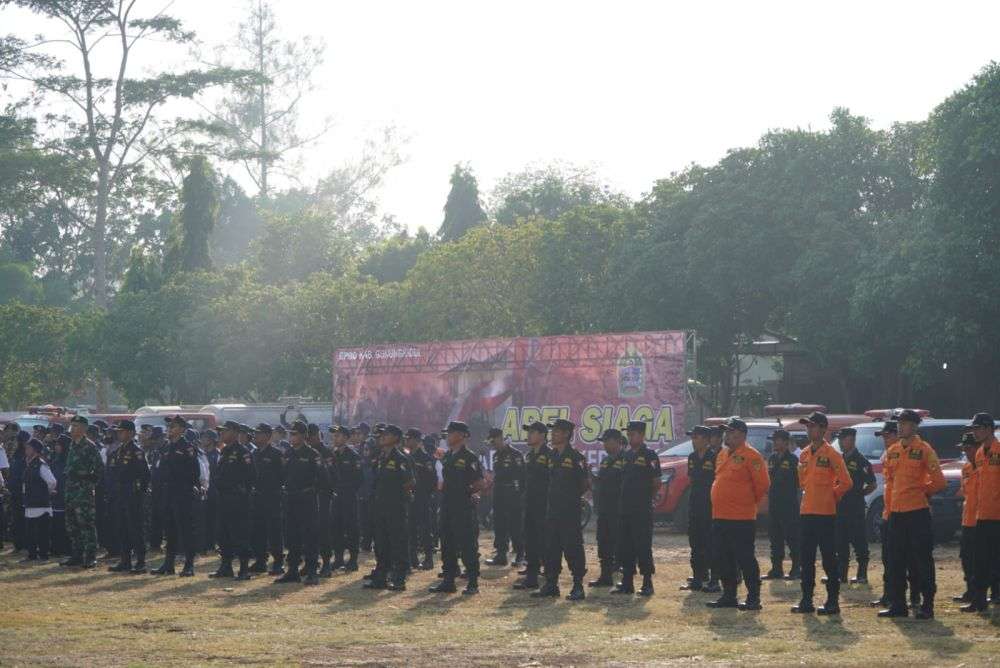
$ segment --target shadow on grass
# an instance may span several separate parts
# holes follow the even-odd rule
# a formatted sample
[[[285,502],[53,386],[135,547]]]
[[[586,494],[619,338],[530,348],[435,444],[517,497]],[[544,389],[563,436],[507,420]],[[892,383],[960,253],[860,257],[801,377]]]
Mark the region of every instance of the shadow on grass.
[[[916,620],[908,618],[894,618],[892,621],[900,632],[913,647],[922,649],[941,657],[946,657],[963,654],[969,650],[974,644],[970,641],[956,637],[953,629],[943,624],[938,620]]]
[[[562,598],[569,590],[561,588],[561,593],[558,598],[552,597],[534,598],[530,595],[538,590],[518,590],[510,589],[508,595],[500,603],[498,607],[509,611],[513,609],[526,611],[519,625],[519,629],[523,631],[531,631],[559,625],[564,622],[570,607],[576,605],[587,605],[588,601],[572,603]]]
[[[797,602],[801,597],[801,583],[797,580],[792,581],[778,580],[767,580],[767,590],[770,595],[776,599],[783,602]]]
[[[333,610],[341,609],[346,606],[354,610],[379,604],[384,598],[394,592],[383,590],[370,590],[363,587],[365,582],[359,574],[353,573],[339,581],[339,586],[321,593],[319,603],[335,603]],[[413,586],[408,582],[408,587]]]
[[[844,626],[840,615],[822,617],[811,614],[800,614],[808,641],[821,647],[826,651],[839,652],[852,647],[859,641],[859,635]]]
[[[142,588],[152,584],[148,575],[119,575],[107,573],[108,577],[89,589],[90,593],[109,592],[118,592]]]

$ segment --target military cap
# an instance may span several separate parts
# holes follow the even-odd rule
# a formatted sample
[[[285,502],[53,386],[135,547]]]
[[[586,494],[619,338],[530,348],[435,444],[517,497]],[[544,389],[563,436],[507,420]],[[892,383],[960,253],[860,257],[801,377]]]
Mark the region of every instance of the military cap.
[[[732,416],[726,420],[723,424],[719,426],[722,431],[740,431],[747,434],[748,428],[746,422],[741,419],[737,416]]]
[[[405,433],[405,437],[407,438],[419,440],[423,438],[423,435],[420,429],[410,427],[412,428],[407,429]]]
[[[70,423],[74,423],[81,424],[85,426],[89,425],[89,422],[87,418],[81,415],[75,415],[70,419]]]
[[[883,425],[881,430],[875,432],[874,434],[876,437],[880,437],[885,434],[896,434],[898,431],[898,425],[897,421],[893,420],[887,420]]]
[[[171,415],[164,418],[165,423],[169,425],[174,424],[178,425],[185,428],[189,427],[188,423],[184,417],[180,415]]]
[[[345,436],[351,436],[352,430],[346,426],[342,425],[339,425],[330,427],[330,432],[335,434],[339,433]]]
[[[274,424],[273,431],[280,434],[286,434],[287,432],[286,428],[281,424],[280,423],[275,425]]]
[[[982,412],[975,415],[970,423],[966,425],[966,428],[985,427],[991,429],[995,429],[995,422],[993,417],[987,413]]]
[[[548,434],[549,427],[540,421],[535,421],[522,427],[528,432],[535,431],[544,434]]]
[[[27,441],[26,446],[34,450],[38,453],[42,453],[44,449],[44,444],[39,439],[31,438]]]
[[[224,430],[241,431],[241,424],[233,420],[227,420],[222,424],[217,427],[220,431]]]
[[[488,437],[491,438],[499,436],[503,436],[503,430],[496,427],[491,427],[488,432]]]
[[[814,411],[808,416],[799,420],[799,424],[807,425],[811,424],[827,428],[829,423],[827,416],[823,413],[818,411]]]
[[[963,435],[960,445],[963,447],[973,447],[978,445],[973,434],[968,432]]]
[[[354,428],[364,434],[370,434],[371,428],[367,422],[361,422]]]
[[[57,443],[67,448],[72,442],[70,436],[64,433],[59,435],[57,439]]]
[[[273,429],[271,425],[267,423],[262,422],[257,424],[253,431],[257,432],[271,434],[273,433]]]
[[[422,438],[422,443],[425,447],[436,446],[438,439],[435,435],[431,434],[427,434]]]
[[[919,424],[922,420],[921,416],[915,411],[911,409],[903,409],[897,413],[894,417],[897,423],[900,422],[909,422]]]
[[[459,421],[450,421],[444,431],[444,433],[450,433],[455,432],[462,433],[468,436],[471,432],[467,424],[463,422]]]
[[[207,429],[201,432],[201,436],[210,440],[214,442],[218,440],[218,432],[212,429]]]
[[[116,426],[116,430],[129,431],[133,433],[137,430],[134,422],[130,420],[120,420]]]
[[[48,427],[39,424],[32,427],[33,432],[44,434],[48,434]]]
[[[295,421],[291,426],[290,430],[292,433],[307,434],[309,430],[305,422],[299,421]]]
[[[28,442],[32,437],[30,433],[26,431],[22,430],[17,433],[15,438],[18,444],[22,445]]]
[[[626,432],[635,431],[640,431],[645,433],[647,425],[647,423],[643,421],[634,420],[628,422]]]
[[[838,437],[841,438],[848,437],[852,437],[856,436],[857,432],[854,428],[850,427],[846,427],[838,430]]]
[[[576,426],[572,421],[565,419],[561,418],[557,418],[549,425],[550,429],[559,429],[569,431],[575,430]]]
[[[103,430],[104,429],[106,429],[110,426],[107,422],[102,419],[99,419],[94,422],[94,425]]]
[[[86,431],[89,438],[95,439],[100,435],[100,429],[95,425],[92,424],[87,426]]]
[[[152,429],[152,425],[148,423],[145,423],[139,426],[141,431],[146,431]]]
[[[308,423],[307,428],[309,434],[320,434],[320,427],[315,423]]]
[[[712,433],[712,429],[706,426],[702,425],[697,425],[690,430],[684,433],[689,436],[699,435],[708,436]]]
[[[59,423],[55,423],[50,425],[49,429],[49,433],[56,435],[62,434],[65,430],[65,427]]]
[[[163,427],[159,426],[152,426],[150,432],[150,438],[160,438],[164,436],[164,431]]]
[[[782,428],[780,428],[773,431],[771,435],[772,440],[781,439],[786,440],[790,440],[790,432]]]
[[[394,436],[400,439],[403,437],[403,430],[396,425],[392,424],[389,424],[384,426],[384,427],[381,431],[382,434],[386,434]]]
[[[609,428],[604,431],[598,439],[599,441],[604,442],[611,439],[616,439],[621,440],[624,438],[622,433],[619,429]]]

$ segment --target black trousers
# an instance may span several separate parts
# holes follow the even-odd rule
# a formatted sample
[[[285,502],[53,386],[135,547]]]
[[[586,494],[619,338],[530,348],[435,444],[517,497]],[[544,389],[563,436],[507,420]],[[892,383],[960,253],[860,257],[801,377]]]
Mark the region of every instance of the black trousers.
[[[908,567],[912,569],[913,580],[911,584],[923,597],[925,603],[932,601],[936,590],[936,580],[933,553],[933,539],[931,515],[928,508],[905,512],[893,512],[889,519],[889,537],[891,580],[890,600],[894,606],[906,607],[905,594]]]
[[[804,597],[811,597],[815,588],[817,547],[819,551],[824,571],[827,577],[826,587],[829,599],[834,599],[839,595],[840,581],[836,548],[835,531],[836,520],[834,515],[814,515],[809,514],[800,516],[800,526],[801,544],[800,548],[801,586]]]
[[[689,504],[688,519],[688,536],[691,552],[690,561],[693,577],[702,582],[717,578],[713,562],[711,503],[710,499],[706,498],[696,499],[693,495]]]
[[[768,531],[770,547],[770,555],[772,563],[776,565],[782,563],[785,557],[785,547],[788,546],[788,553],[794,566],[800,563],[799,550],[801,542],[800,535],[800,518],[799,507],[797,499],[776,499],[769,499],[768,514]]]
[[[847,569],[850,559],[850,554],[852,547],[856,559],[867,563],[870,557],[867,532],[866,511],[862,498],[860,503],[854,502],[846,504],[842,503],[838,506],[836,518],[836,535],[839,566],[843,569]]]
[[[443,503],[440,512],[440,531],[442,566],[444,572],[454,577],[458,575],[458,562],[460,559],[469,576],[478,576],[480,571],[478,547],[479,529],[477,506],[456,507]]]
[[[189,495],[170,495],[165,527],[166,539],[166,555],[168,559],[172,559],[179,554],[184,554],[186,562],[193,562],[196,551],[196,545],[194,537],[195,517],[194,518],[195,500]]]
[[[166,530],[169,514],[169,504],[165,490],[157,488],[153,488],[150,494],[150,520],[148,541],[151,548],[159,548],[165,539]]]
[[[537,574],[541,568],[545,556],[546,544],[545,534],[546,526],[544,514],[545,503],[537,504],[527,503],[524,510],[523,529],[523,536],[526,562],[526,566],[529,572]]]
[[[332,507],[333,535],[333,548],[336,554],[342,556],[345,550],[355,556],[359,551],[359,508],[357,491],[346,490],[337,494]]]
[[[967,590],[972,591],[975,587],[976,533],[976,526],[962,526],[960,542],[960,551],[959,555],[963,572],[963,578],[966,583]]]
[[[408,518],[409,538],[409,551],[411,559],[415,559],[419,552],[423,552],[428,558],[433,552],[430,511],[431,512],[429,494],[416,494],[410,505]]]
[[[602,569],[614,570],[620,562],[618,556],[620,530],[620,518],[617,504],[602,504],[598,509],[596,534],[597,544],[597,553]]]
[[[558,518],[546,518],[544,527],[545,535],[545,575],[547,579],[557,579],[562,569],[562,560],[565,559],[570,572],[575,579],[584,577],[586,570],[586,563],[583,542],[581,522],[579,514],[574,513]]]
[[[975,538],[975,582],[977,589],[984,591],[988,588],[995,585],[1000,579],[1000,520],[979,520],[976,527]]]
[[[120,559],[127,560],[134,557],[137,562],[145,562],[146,546],[144,532],[144,499],[142,494],[136,494],[129,498],[121,498],[117,510],[117,534],[120,539]]]
[[[333,550],[333,522],[331,513],[333,500],[333,493],[330,491],[322,491],[317,494],[318,508],[317,520],[318,528],[318,545],[319,553],[325,562],[332,558]]]
[[[40,559],[48,559],[50,547],[51,523],[51,515],[47,513],[36,518],[25,518],[26,540],[27,553],[29,557],[36,557]]]
[[[24,512],[23,500],[20,494],[12,493],[10,507],[10,514],[11,520],[9,529],[10,531],[10,537],[16,549],[23,549],[27,546],[26,535],[26,520]]]
[[[218,496],[218,521],[216,532],[222,560],[227,562],[236,557],[242,560],[248,559],[251,553],[250,546],[250,519],[249,498],[246,493],[228,492],[221,492]]]
[[[652,575],[655,571],[652,555],[652,540],[653,518],[651,512],[631,512],[620,515],[618,555],[624,576],[630,576],[634,574],[637,566],[641,575]]]
[[[266,562],[269,553],[273,559],[275,564],[283,563],[284,555],[282,516],[282,505],[280,496],[265,496],[255,495],[252,501],[251,532],[251,549],[256,560]]]
[[[496,487],[493,493],[493,513],[494,547],[498,554],[506,554],[509,548],[513,548],[514,554],[522,554],[524,549],[522,537],[522,521],[523,509],[522,494],[516,489],[512,487]]]
[[[373,542],[372,501],[369,496],[359,496],[359,519],[360,541],[362,547],[366,549],[370,549]]]
[[[118,507],[119,502],[114,493],[106,489],[104,485],[99,484],[96,489],[95,497],[96,525],[99,545],[112,554],[118,554],[122,540],[119,534]]]
[[[69,540],[66,527],[64,510],[54,510],[51,529],[51,554],[60,555],[68,555],[70,551]]]
[[[379,578],[384,579],[392,572],[395,578],[405,578],[409,562],[407,521],[405,505],[394,509],[388,508],[375,508],[373,520],[374,538],[374,545],[376,560],[375,570]]]
[[[209,552],[215,548],[218,542],[216,534],[219,521],[219,507],[218,494],[214,492],[210,492],[204,502],[204,530],[201,535],[199,541],[202,551]]]
[[[713,519],[712,546],[716,556],[720,579],[725,589],[729,592],[735,593],[738,574],[741,574],[748,591],[759,593],[760,585],[760,572],[755,553],[755,520],[733,520]]]
[[[318,557],[317,524],[318,503],[315,492],[287,494],[284,500],[285,538],[288,548],[287,560],[290,571],[295,570],[304,561],[307,568],[311,570],[316,568]]]

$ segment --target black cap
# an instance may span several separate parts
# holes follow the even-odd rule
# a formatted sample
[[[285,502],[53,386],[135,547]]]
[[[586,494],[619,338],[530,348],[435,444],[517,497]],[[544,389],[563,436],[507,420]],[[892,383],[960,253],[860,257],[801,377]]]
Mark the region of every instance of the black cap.
[[[106,429],[110,426],[107,422],[102,419],[97,419],[99,420],[95,420],[94,425],[101,429]]]
[[[319,426],[315,423],[308,423],[307,428],[309,434],[319,434],[321,430]]]
[[[850,427],[841,428],[838,432],[838,437],[841,438],[848,437],[852,437],[856,436],[857,432],[854,428]]]
[[[159,426],[152,426],[150,432],[150,437],[155,438],[164,437],[164,431],[163,427]]]
[[[43,452],[44,448],[44,444],[38,439],[34,438],[30,438],[27,442],[27,447],[33,449],[39,453]]]
[[[100,433],[100,429],[95,425],[91,424],[86,427],[86,431],[87,435],[96,438]]]
[[[421,430],[411,427],[406,430],[405,435],[406,438],[414,439],[419,440],[423,438],[423,434]]]
[[[491,438],[499,436],[503,436],[503,430],[496,427],[494,427],[489,429],[488,433],[488,437]]]
[[[152,425],[148,423],[143,423],[145,424],[140,425],[140,430],[143,431],[152,429]]]
[[[212,429],[207,429],[202,431],[200,435],[202,437],[207,438],[212,441],[217,441],[218,437],[218,433]],[[160,429],[160,433],[162,434],[162,428],[158,427],[154,429]]]
[[[459,421],[450,421],[444,431],[446,433],[456,432],[466,434],[464,435],[469,435],[471,432],[467,424],[463,422]]]
[[[49,433],[56,435],[62,434],[65,430],[65,427],[59,423],[55,423],[50,425],[49,429]]]
[[[361,422],[353,428],[365,434],[369,434],[371,430],[370,426],[365,422]]]
[[[228,420],[218,427],[220,430],[224,430],[241,431],[241,424],[233,420]]]
[[[781,428],[774,430],[771,435],[772,440],[781,439],[785,440],[789,440],[791,436],[789,431]]]
[[[684,433],[689,436],[699,435],[708,436],[712,433],[712,429],[706,426],[702,425],[697,425],[690,430]]]
[[[813,411],[808,417],[800,419],[798,423],[806,425],[814,424],[825,428],[828,427],[829,423],[827,416],[823,413],[818,411]]]
[[[254,429],[254,431],[267,434],[273,434],[273,429],[271,425],[267,423],[261,422]]]
[[[69,435],[65,434],[60,434],[57,439],[57,443],[66,447],[68,446],[73,442]]]
[[[8,422],[3,426],[3,431],[12,431],[16,433],[20,431],[20,425],[16,422]]]
[[[48,432],[48,427],[45,426],[40,424],[37,424],[32,427],[33,432],[39,432],[43,434],[47,434]]]
[[[382,429],[382,433],[394,436],[401,439],[403,436],[403,432],[401,428],[396,425],[392,424],[388,424]]]
[[[960,445],[963,447],[968,447],[977,446],[978,444],[973,434],[968,432],[963,435]]]
[[[286,434],[287,430],[281,423],[274,425],[273,430],[277,433],[282,434]]]
[[[352,430],[346,426],[342,425],[338,425],[334,426],[332,425],[329,429],[330,433],[335,434],[341,434],[346,436],[350,436]]]
[[[922,420],[921,416],[915,410],[909,409],[903,409],[894,416],[896,422],[910,422],[918,425]]]
[[[550,429],[559,429],[569,431],[575,430],[576,426],[572,421],[562,418],[557,418],[551,422],[549,426]]]
[[[89,425],[89,422],[87,418],[81,415],[75,415],[70,419],[70,423],[74,423],[81,424],[85,426]]]
[[[533,423],[527,424],[522,427],[528,432],[535,431],[544,434],[548,434],[548,426],[540,421],[534,421]]]
[[[995,422],[992,416],[987,413],[977,413],[969,424],[966,425],[966,428],[982,427],[986,427],[990,429],[995,429]]]
[[[121,420],[117,423],[116,428],[118,430],[129,431],[133,433],[136,431],[136,427],[133,421],[129,420]]]
[[[428,434],[423,437],[422,442],[425,447],[432,446],[436,446],[438,439],[434,434]]]
[[[182,426],[180,427],[188,428],[189,424],[183,416],[179,415],[173,415],[169,416],[166,416],[164,420],[167,425],[176,424]]]
[[[736,416],[732,416],[726,420],[726,422],[719,426],[722,431],[740,431],[747,434],[748,428],[745,421]]]
[[[894,420],[887,420],[883,425],[881,430],[875,432],[875,437],[880,437],[885,434],[896,434],[898,431],[898,423]]]
[[[725,430],[720,425],[710,426],[710,436],[722,436]]]
[[[17,443],[22,445],[28,442],[32,438],[30,433],[26,431],[21,430],[17,434],[15,438]]]
[[[300,421],[296,420],[291,426],[289,431],[293,433],[306,434],[308,433],[308,428],[305,422]]]
[[[616,439],[621,440],[624,438],[622,432],[617,429],[610,428],[605,430],[602,434],[598,439],[599,441],[604,442],[610,439]]]
[[[634,420],[628,422],[626,430],[627,432],[636,431],[646,432],[647,423],[643,421]]]

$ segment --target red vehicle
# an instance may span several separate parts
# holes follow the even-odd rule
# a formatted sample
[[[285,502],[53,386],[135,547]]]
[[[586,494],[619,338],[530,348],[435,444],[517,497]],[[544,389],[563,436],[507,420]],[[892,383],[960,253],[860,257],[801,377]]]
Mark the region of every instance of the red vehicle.
[[[694,447],[689,439],[659,452],[661,464],[661,484],[654,501],[654,515],[658,523],[672,525],[677,531],[686,531],[688,520],[689,486],[687,459]],[[767,417],[746,419],[748,429],[747,442],[766,457],[772,452],[771,435],[775,429],[784,428],[791,433],[794,447],[801,447],[807,440],[805,428],[798,420],[813,411],[825,411],[825,407],[821,405],[790,404],[764,407]],[[829,423],[827,437],[832,440],[832,435],[841,428],[870,421],[867,415],[834,414],[828,415]],[[722,424],[728,418],[714,417],[705,420],[704,425],[711,426]],[[768,502],[764,499],[758,513],[766,515]]]

